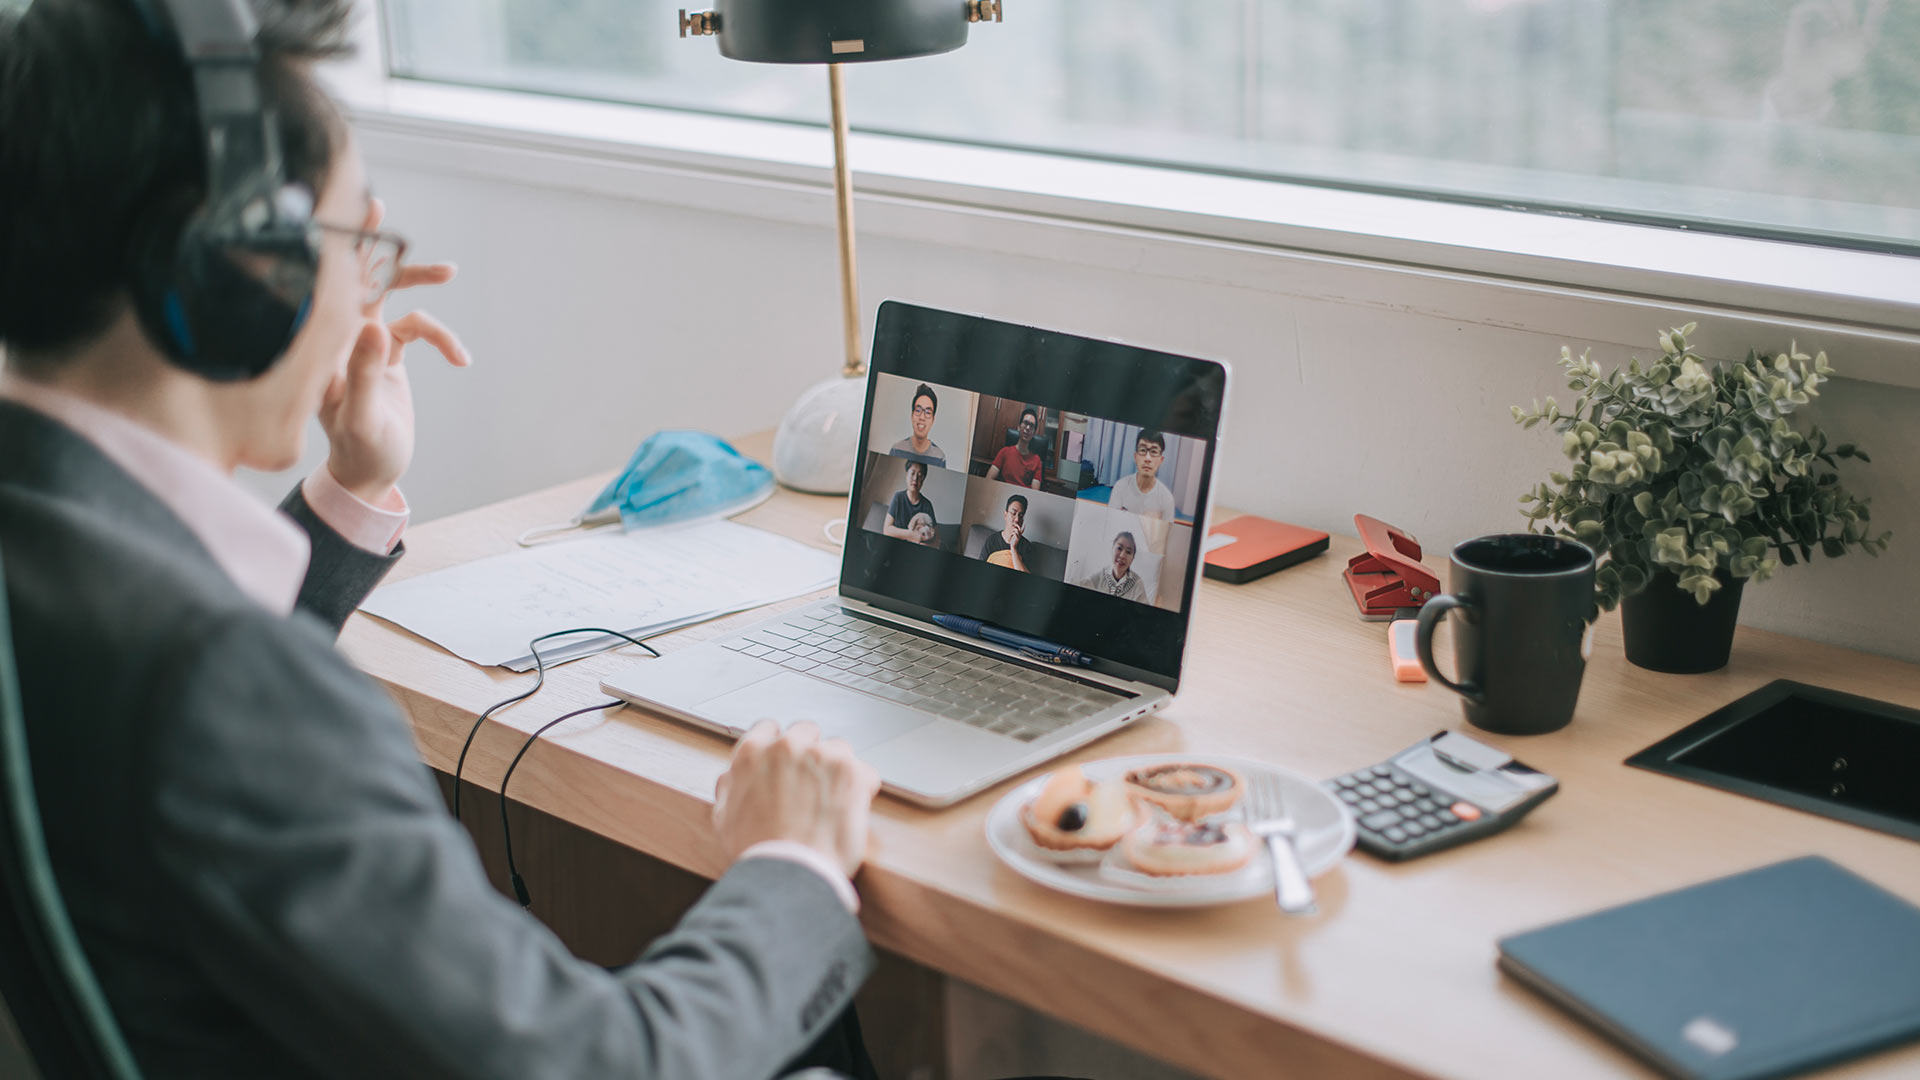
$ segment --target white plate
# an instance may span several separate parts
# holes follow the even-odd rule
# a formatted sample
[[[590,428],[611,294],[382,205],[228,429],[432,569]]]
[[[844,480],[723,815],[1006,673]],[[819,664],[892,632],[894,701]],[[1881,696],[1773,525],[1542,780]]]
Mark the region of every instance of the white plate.
[[[1272,863],[1263,843],[1246,866],[1229,874],[1158,878],[1118,869],[1120,856],[1111,856],[1106,864],[1063,865],[1052,861],[1033,840],[1020,820],[1020,810],[1037,796],[1050,774],[1034,778],[1009,792],[990,810],[984,829],[993,852],[1015,872],[1040,884],[1078,896],[1127,905],[1158,907],[1200,907],[1234,902],[1273,894]],[[1250,781],[1261,773],[1276,777],[1296,824],[1296,847],[1309,878],[1331,869],[1354,846],[1356,825],[1349,810],[1315,781],[1274,765],[1233,757],[1170,754],[1115,758],[1085,763],[1081,768],[1091,781],[1115,779],[1136,768],[1189,761],[1232,768]]]

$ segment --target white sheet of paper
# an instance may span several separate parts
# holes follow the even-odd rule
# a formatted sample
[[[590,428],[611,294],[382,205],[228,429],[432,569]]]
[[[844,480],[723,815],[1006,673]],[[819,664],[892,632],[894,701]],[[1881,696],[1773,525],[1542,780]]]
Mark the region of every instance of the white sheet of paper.
[[[1203,555],[1210,553],[1238,542],[1238,537],[1224,532],[1214,531],[1208,536],[1203,545]]]
[[[361,607],[367,613],[397,624],[476,664],[530,669],[529,639],[571,627],[596,626],[641,635],[831,587],[839,574],[839,558],[775,534],[726,520],[682,528],[592,537],[540,546],[428,573],[377,589]],[[595,641],[557,639],[540,650],[550,664],[593,650]]]

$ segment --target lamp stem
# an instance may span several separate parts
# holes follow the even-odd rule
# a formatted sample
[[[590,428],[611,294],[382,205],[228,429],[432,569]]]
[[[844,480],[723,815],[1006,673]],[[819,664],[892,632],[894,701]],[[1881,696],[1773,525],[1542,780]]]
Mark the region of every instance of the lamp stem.
[[[842,64],[827,64],[830,85],[831,113],[834,154],[834,174],[846,357],[842,374],[849,379],[865,375],[866,367],[860,343],[852,191],[846,148],[848,129],[845,106]]]

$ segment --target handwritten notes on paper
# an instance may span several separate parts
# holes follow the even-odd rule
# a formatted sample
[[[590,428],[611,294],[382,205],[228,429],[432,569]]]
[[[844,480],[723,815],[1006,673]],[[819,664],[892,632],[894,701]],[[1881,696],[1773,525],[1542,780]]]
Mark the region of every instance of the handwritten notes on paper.
[[[606,535],[541,546],[420,575],[376,590],[361,609],[403,627],[474,663],[526,670],[533,666],[528,643],[532,638],[558,630],[596,626],[642,636],[830,587],[838,577],[838,558],[773,533],[724,520],[685,528]],[[594,651],[617,639],[586,636],[543,644],[540,651],[550,664]]]

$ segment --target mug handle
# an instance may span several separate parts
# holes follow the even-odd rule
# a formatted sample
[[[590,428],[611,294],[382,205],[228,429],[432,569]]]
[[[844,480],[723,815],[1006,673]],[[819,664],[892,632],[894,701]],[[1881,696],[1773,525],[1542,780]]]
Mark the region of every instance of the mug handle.
[[[1416,631],[1416,650],[1421,665],[1431,679],[1477,704],[1484,704],[1484,692],[1477,683],[1469,682],[1456,683],[1441,673],[1435,662],[1432,645],[1434,631],[1449,611],[1458,608],[1472,608],[1471,601],[1448,593],[1431,597],[1421,608]]]

